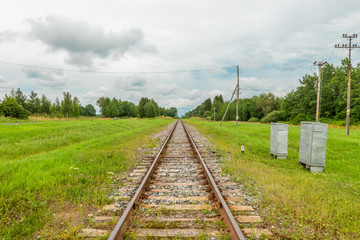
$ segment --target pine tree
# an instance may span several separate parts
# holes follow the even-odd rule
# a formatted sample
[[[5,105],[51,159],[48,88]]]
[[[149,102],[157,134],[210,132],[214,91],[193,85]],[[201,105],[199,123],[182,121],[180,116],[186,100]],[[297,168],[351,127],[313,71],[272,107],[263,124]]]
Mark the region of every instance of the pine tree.
[[[41,100],[41,113],[44,114],[50,114],[50,112],[51,102],[47,99],[45,95],[43,93]]]
[[[209,111],[211,111],[211,99],[209,98],[205,100],[203,104],[204,104],[204,112]]]
[[[69,92],[63,92],[63,96],[64,96],[63,100],[61,102],[61,109],[64,116],[68,118],[72,111],[72,98]]]
[[[142,97],[140,101],[138,106],[138,110],[139,118],[144,118],[145,116],[146,118],[145,113],[144,107],[146,103],[150,101],[148,98],[146,98]]]

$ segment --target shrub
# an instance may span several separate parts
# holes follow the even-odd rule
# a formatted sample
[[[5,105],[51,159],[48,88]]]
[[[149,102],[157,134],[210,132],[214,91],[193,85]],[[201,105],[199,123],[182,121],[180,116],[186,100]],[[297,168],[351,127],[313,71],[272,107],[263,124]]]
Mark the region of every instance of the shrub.
[[[0,103],[0,116],[4,115],[3,114],[3,106],[1,102]]]
[[[22,119],[29,118],[27,117],[31,114],[26,110],[23,107],[17,103],[15,98],[6,96],[4,100],[1,105],[2,113],[5,117],[9,117]]]
[[[212,111],[206,111],[203,115],[204,118],[210,117],[212,113],[210,112]]]
[[[298,115],[294,117],[291,121],[292,124],[298,124],[302,122],[303,121],[312,121],[315,119],[312,119],[308,116],[303,113],[299,113]]]
[[[283,111],[274,111],[268,114],[262,119],[261,120],[262,123],[266,123],[282,121],[285,120],[285,115]]]
[[[261,120],[257,119],[259,118],[253,117],[249,119],[248,122],[258,122]]]

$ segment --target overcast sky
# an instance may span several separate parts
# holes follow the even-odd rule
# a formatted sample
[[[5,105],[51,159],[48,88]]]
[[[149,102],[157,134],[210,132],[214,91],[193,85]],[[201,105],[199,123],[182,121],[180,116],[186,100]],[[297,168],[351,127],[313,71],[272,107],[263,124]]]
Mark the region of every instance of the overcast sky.
[[[57,97],[62,98],[62,92],[67,91],[80,99],[82,105],[94,104],[100,96],[114,97],[131,101],[137,104],[142,96],[153,98],[163,107],[177,107],[181,114],[195,107],[207,98],[221,93],[227,101],[230,97],[236,84],[236,65],[240,65],[240,79],[241,97],[249,97],[270,91],[277,95],[282,96],[298,86],[298,81],[304,74],[311,74],[318,69],[311,64],[317,60],[325,60],[337,66],[348,53],[345,49],[334,49],[334,44],[348,42],[341,37],[343,33],[353,34],[360,33],[360,1],[312,0],[304,0],[200,1],[163,1],[76,0],[30,1],[2,1],[0,12],[0,75],[0,99],[13,88],[20,88],[27,94],[34,89],[39,95],[44,94],[52,100]],[[354,64],[360,62],[360,49],[354,49],[352,53]],[[58,69],[52,70],[5,64],[4,62]],[[182,72],[175,71],[209,69],[206,71]],[[92,71],[87,73],[67,70]]]

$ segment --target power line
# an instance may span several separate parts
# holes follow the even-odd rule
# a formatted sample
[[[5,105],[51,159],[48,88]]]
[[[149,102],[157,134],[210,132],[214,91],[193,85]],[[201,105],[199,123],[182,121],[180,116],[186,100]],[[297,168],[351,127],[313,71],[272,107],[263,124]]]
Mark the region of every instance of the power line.
[[[332,43],[337,40],[340,36],[336,38],[335,38],[332,40],[331,40],[324,44],[322,45],[328,45],[328,44],[330,45],[331,43],[331,47],[329,47],[325,49],[320,50],[317,52],[318,53],[306,59],[308,60],[308,59],[316,57],[326,51],[330,49],[331,48],[333,48],[334,51],[334,46],[332,46]],[[348,31],[348,33],[353,32],[354,32],[360,29],[360,27],[358,27],[350,31]],[[332,55],[330,59],[327,59],[328,62],[332,57]],[[360,32],[357,33],[360,34]]]
[[[288,92],[288,90],[284,90],[284,89],[274,91],[274,90],[267,89],[263,89],[247,88],[240,88],[240,90],[248,91],[252,92],[250,91],[259,92],[264,92],[279,93],[284,93]]]
[[[4,64],[22,67],[48,70],[65,71],[72,72],[89,73],[110,74],[163,74],[178,73],[199,72],[212,71],[228,69],[234,69],[238,67],[236,66],[227,67],[211,68],[199,69],[185,70],[165,71],[136,71],[132,72],[114,71],[102,71],[88,70],[72,69],[53,67],[48,67],[31,65],[16,63],[1,61],[0,60],[0,64]]]

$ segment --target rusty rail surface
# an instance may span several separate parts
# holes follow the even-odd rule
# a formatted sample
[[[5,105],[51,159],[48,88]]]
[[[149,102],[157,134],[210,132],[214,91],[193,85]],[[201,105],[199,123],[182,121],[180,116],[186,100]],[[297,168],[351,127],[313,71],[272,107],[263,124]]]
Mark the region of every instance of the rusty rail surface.
[[[130,223],[130,218],[133,214],[136,206],[140,200],[143,192],[146,188],[151,177],[161,157],[161,155],[169,141],[174,132],[175,129],[179,121],[178,119],[174,126],[169,135],[162,145],[156,157],[149,168],[146,174],[142,180],[138,188],[122,215],[108,239],[109,240],[113,240],[124,239],[124,234],[126,230]]]
[[[204,171],[208,182],[216,198],[219,205],[219,208],[221,215],[223,218],[226,226],[232,239],[238,240],[244,240],[246,239],[239,227],[225,200],[224,199],[217,185],[199,151],[194,141],[182,121],[180,121],[184,129],[193,149],[196,152],[196,156],[198,160],[199,160]]]

